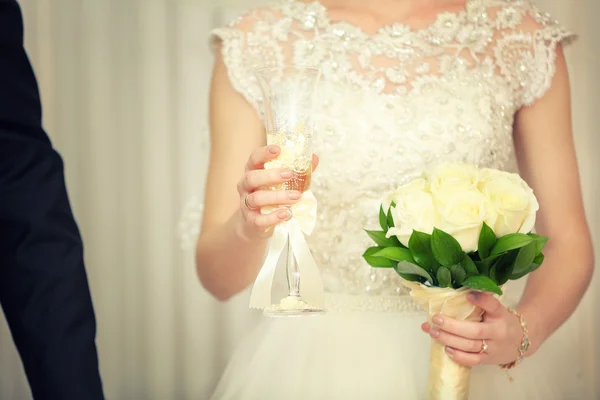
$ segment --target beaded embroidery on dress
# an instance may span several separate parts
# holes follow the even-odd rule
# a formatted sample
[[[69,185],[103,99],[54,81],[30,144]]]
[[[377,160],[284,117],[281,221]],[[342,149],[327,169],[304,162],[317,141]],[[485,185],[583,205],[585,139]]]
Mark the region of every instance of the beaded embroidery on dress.
[[[319,202],[319,221],[308,242],[322,273],[329,300],[324,317],[292,319],[264,319],[258,329],[249,334],[234,355],[212,398],[216,400],[235,399],[420,399],[426,386],[429,338],[418,330],[424,318],[409,312],[416,310],[393,272],[375,271],[364,263],[361,254],[371,244],[362,229],[376,221],[381,194],[417,176],[433,161],[465,161],[484,167],[515,170],[512,134],[515,112],[539,100],[549,88],[555,71],[556,46],[574,37],[548,15],[541,12],[527,0],[467,0],[462,9],[439,13],[434,20],[422,27],[394,23],[369,34],[350,21],[334,21],[326,7],[318,2],[307,3],[297,0],[284,0],[243,14],[229,26],[212,31],[212,42],[222,53],[232,86],[260,113],[261,95],[252,70],[260,67],[289,65],[321,67],[315,150],[321,162],[314,175],[313,190]],[[568,374],[537,367],[567,361],[569,346],[549,346],[515,371],[516,384],[510,386],[498,367],[480,367],[473,371],[471,399],[565,399],[577,392],[576,367]]]
[[[313,189],[319,201],[319,221],[309,243],[325,280],[326,290],[333,293],[388,295],[405,293],[393,271],[374,271],[360,257],[370,242],[362,229],[377,220],[378,204],[382,193],[420,174],[433,160],[464,161],[491,168],[513,169],[512,123],[515,112],[521,107],[532,103],[548,89],[553,75],[556,44],[572,36],[549,16],[540,12],[526,0],[468,0],[461,11],[439,13],[433,23],[419,29],[400,24],[385,26],[372,35],[348,22],[333,22],[323,4],[284,0],[241,16],[228,27],[213,31],[215,41],[223,44],[222,52],[233,85],[260,112],[261,95],[253,73],[254,68],[288,64],[320,67],[323,73],[317,119],[316,151],[322,160],[314,179]]]

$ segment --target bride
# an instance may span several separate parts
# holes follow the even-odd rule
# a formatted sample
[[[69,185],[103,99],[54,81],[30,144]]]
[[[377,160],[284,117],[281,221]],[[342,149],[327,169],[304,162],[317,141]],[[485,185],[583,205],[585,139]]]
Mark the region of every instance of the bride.
[[[308,240],[323,277],[327,294],[327,315],[311,318],[265,319],[235,353],[212,399],[420,399],[426,388],[429,339],[439,340],[455,362],[473,367],[471,399],[580,399],[579,365],[572,355],[572,338],[556,335],[544,346],[545,341],[572,315],[585,291],[592,273],[593,255],[583,208],[571,126],[569,78],[561,46],[573,37],[555,21],[525,0],[327,0],[309,3],[299,0],[285,0],[251,11],[212,34],[218,48],[211,90],[211,154],[202,228],[197,247],[197,272],[205,288],[223,302],[252,285],[262,263],[272,228],[291,217],[287,208],[261,216],[260,207],[295,204],[300,193],[265,191],[259,188],[288,181],[292,171],[263,169],[264,163],[278,156],[280,148],[266,145],[261,116],[261,96],[253,71],[263,66],[317,66],[322,70],[317,121],[314,192],[320,203],[318,227]],[[362,229],[376,221],[381,194],[421,174],[431,161],[465,161],[484,167],[512,170],[516,167],[536,192],[541,206],[536,230],[550,239],[543,268],[530,276],[521,297],[519,287],[508,288],[502,303],[484,294],[470,299],[486,311],[483,322],[475,323],[439,318],[430,327],[393,272],[373,270],[360,258],[369,241]],[[516,381],[511,383],[499,366],[516,361],[524,333],[518,317],[525,319],[532,345],[525,355],[526,359],[510,372]],[[508,311],[504,304],[515,306],[518,316]]]

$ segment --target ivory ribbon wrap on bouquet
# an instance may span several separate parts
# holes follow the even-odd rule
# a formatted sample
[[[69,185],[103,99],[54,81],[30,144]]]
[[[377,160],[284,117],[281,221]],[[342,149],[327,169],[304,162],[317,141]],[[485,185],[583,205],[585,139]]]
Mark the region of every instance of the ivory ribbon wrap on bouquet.
[[[427,400],[468,400],[469,396],[470,378],[471,368],[457,364],[446,354],[444,346],[432,339],[431,344],[430,365],[427,394]],[[419,283],[403,280],[403,284],[411,290],[410,294],[418,304],[422,306],[427,313],[429,323],[432,324],[432,317],[437,313],[458,320],[481,321],[484,311],[468,302],[467,295],[473,289],[466,288],[456,289],[433,287],[429,287]]]
[[[316,224],[317,208],[317,200],[311,191],[305,191],[298,202],[291,207],[292,216],[290,220],[275,227],[270,243],[268,254],[254,284],[250,299],[250,308],[265,309],[273,305],[271,298],[273,280],[278,261],[286,245],[289,236],[292,252],[297,263],[299,274],[301,278],[300,287],[300,294],[303,300],[311,306],[319,308],[324,308],[324,292],[322,278],[304,236],[310,236]],[[269,213],[275,210],[274,208],[263,208],[262,213]]]

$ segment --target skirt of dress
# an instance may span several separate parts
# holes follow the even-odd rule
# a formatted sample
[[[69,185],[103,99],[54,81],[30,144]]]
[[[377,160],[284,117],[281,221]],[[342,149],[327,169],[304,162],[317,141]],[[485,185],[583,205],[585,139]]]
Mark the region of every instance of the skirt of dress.
[[[241,344],[231,360],[211,400],[310,400],[365,399],[424,400],[427,386],[430,338],[419,329],[426,316],[404,313],[349,312],[310,317],[265,319]],[[492,365],[475,367],[472,372],[470,400],[510,399],[515,400],[552,400],[585,399],[585,386],[582,381],[581,364],[577,359],[572,336],[559,332],[532,357],[528,358],[510,373],[515,381],[510,382],[505,372]]]

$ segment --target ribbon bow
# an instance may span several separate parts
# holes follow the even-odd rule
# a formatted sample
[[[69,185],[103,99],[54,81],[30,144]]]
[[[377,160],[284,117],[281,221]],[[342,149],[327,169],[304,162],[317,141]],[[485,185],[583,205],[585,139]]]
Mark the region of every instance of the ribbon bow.
[[[296,260],[301,278],[300,294],[304,301],[315,307],[322,308],[324,304],[324,294],[322,280],[317,266],[313,258],[305,238],[313,232],[316,223],[317,207],[317,200],[311,191],[305,191],[298,202],[290,208],[292,215],[291,219],[275,227],[267,256],[254,284],[250,299],[250,308],[265,309],[272,305],[271,296],[273,280],[277,264],[281,254],[289,238],[293,255]],[[270,213],[276,209],[270,207],[262,209],[262,213]]]

